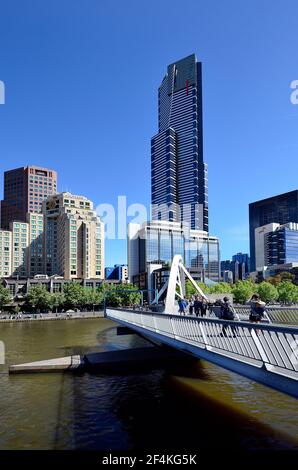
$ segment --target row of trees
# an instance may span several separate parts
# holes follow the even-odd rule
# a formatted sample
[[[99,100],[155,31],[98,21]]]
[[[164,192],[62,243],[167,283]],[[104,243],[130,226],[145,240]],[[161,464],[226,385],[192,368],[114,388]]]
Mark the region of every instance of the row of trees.
[[[141,298],[141,294],[134,291],[134,287],[129,284],[118,286],[111,284],[107,284],[103,283],[98,289],[87,288],[83,287],[77,283],[69,283],[64,286],[63,292],[50,293],[43,285],[37,285],[30,288],[22,308],[23,310],[36,311],[43,311],[48,310],[53,311],[73,309],[93,309],[97,306],[103,307],[104,302],[111,306],[126,306],[140,303]],[[8,290],[0,285],[0,310],[12,302]]]
[[[233,294],[234,302],[244,304],[250,299],[253,294],[259,294],[262,300],[267,303],[270,302],[278,301],[283,303],[298,302],[298,286],[287,280],[283,280],[275,285],[272,282],[264,281],[259,284],[257,284],[250,280],[246,280],[240,281],[233,285],[222,282],[210,287],[207,286],[203,283],[199,283],[199,285],[205,294]],[[186,296],[189,297],[197,292],[188,280],[186,286]]]

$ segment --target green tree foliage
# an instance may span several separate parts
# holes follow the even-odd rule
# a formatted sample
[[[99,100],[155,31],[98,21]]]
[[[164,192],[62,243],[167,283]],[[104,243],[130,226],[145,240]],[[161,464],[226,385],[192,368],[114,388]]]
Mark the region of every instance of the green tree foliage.
[[[278,291],[276,287],[272,284],[268,282],[264,281],[258,285],[258,293],[263,301],[267,303],[267,302],[271,302],[277,300],[278,296]]]
[[[50,309],[58,311],[58,309],[62,307],[63,306],[65,302],[65,298],[64,294],[59,292],[56,292],[50,295]]]
[[[232,288],[230,284],[225,282],[221,282],[209,287],[209,293],[212,294],[220,293],[221,294],[227,294],[232,292]]]
[[[82,300],[85,300],[84,289],[81,285],[75,282],[70,282],[72,283],[65,284],[64,287],[63,291],[65,299],[65,304],[66,308],[76,308],[82,305]]]
[[[277,286],[278,294],[278,300],[285,303],[290,302],[296,302],[298,299],[298,288],[291,282],[287,281],[283,281]]]
[[[11,301],[11,298],[9,290],[4,287],[5,286],[0,285],[0,310],[2,310],[4,306],[8,305]]]
[[[295,278],[295,275],[286,271],[277,274],[274,276],[268,277],[266,281],[272,284],[276,287],[282,282],[285,281],[294,282]]]
[[[247,302],[251,297],[256,290],[255,284],[249,280],[245,280],[243,281],[238,281],[232,289],[232,293],[234,297],[234,301],[237,303],[243,304]]]
[[[121,307],[135,305],[139,305],[141,301],[141,294],[138,292],[131,292],[136,290],[137,288],[131,284],[114,285],[112,284],[102,284],[99,291],[103,291],[106,299],[106,305],[111,306],[117,307]]]
[[[189,279],[186,279],[185,287],[186,291],[186,298],[190,298],[193,294],[194,295],[198,294],[198,292],[192,284]],[[197,282],[198,286],[200,287],[203,292],[203,293],[207,295],[209,293],[209,289],[207,285],[201,282]]]
[[[51,294],[46,290],[45,286],[41,285],[35,285],[37,286],[30,287],[27,297],[27,301],[30,306],[34,309],[43,310],[51,307]]]

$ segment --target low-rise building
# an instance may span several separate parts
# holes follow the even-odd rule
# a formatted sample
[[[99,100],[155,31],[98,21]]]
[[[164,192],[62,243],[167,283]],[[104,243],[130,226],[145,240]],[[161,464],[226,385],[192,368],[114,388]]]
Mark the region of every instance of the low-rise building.
[[[128,266],[124,264],[117,264],[112,267],[106,267],[105,270],[105,279],[109,281],[117,281],[122,283],[127,282],[128,278]]]
[[[179,254],[182,256],[185,266],[196,280],[211,283],[220,281],[220,259],[219,240],[217,237],[211,236],[205,231],[195,230],[190,230],[179,223],[159,220],[143,223],[142,225],[130,223],[128,227],[128,276],[129,280],[141,288],[150,290],[154,290],[161,280],[166,278],[174,255]]]

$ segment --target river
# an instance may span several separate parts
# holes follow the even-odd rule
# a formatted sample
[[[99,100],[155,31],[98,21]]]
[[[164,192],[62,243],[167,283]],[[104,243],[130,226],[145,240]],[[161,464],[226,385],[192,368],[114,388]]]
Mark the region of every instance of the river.
[[[15,375],[8,375],[8,365],[80,353],[143,346],[145,341],[135,335],[116,336],[115,324],[105,319],[84,319],[0,324],[0,339],[5,343],[6,355],[6,364],[0,367],[0,449],[81,449],[114,450],[183,448],[188,449],[230,449],[234,448],[248,450],[297,449],[298,421],[297,400],[203,361],[192,360],[158,369],[119,371],[107,374],[86,372]]]

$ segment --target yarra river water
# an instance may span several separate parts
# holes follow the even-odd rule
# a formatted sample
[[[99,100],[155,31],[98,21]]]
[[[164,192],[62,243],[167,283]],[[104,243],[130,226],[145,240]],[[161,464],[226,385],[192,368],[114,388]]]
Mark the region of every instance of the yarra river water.
[[[298,449],[298,421],[297,400],[272,390],[205,362],[194,360],[153,369],[111,372],[107,374],[97,373],[60,373],[17,375],[8,376],[7,365],[80,353],[144,346],[144,341],[134,335],[117,337],[114,323],[104,319],[45,321],[0,324],[0,340],[4,341],[6,349],[6,364],[0,367],[0,449],[94,449],[101,450],[162,449],[231,449],[236,448],[246,450]]]

